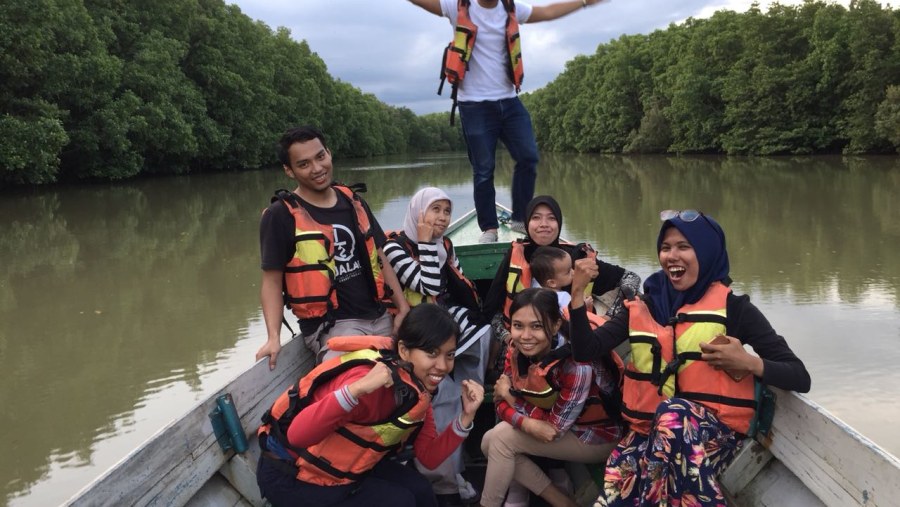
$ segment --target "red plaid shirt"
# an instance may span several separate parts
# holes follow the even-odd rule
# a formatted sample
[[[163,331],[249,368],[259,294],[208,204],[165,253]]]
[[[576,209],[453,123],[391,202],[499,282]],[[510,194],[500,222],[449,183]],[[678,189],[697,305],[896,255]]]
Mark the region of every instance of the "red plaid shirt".
[[[526,417],[542,420],[552,424],[561,435],[570,430],[585,444],[599,444],[617,441],[622,437],[622,426],[611,422],[597,425],[580,425],[575,423],[584,408],[592,383],[605,384],[607,382],[598,382],[595,373],[595,367],[590,363],[577,362],[568,356],[549,372],[547,379],[548,383],[559,388],[559,395],[551,410],[542,409],[519,397],[512,406],[500,397],[495,397],[495,405],[498,416],[504,421],[519,429]],[[513,358],[514,346],[509,346],[503,371],[507,377],[512,378],[511,362]],[[604,377],[610,375],[599,367]]]

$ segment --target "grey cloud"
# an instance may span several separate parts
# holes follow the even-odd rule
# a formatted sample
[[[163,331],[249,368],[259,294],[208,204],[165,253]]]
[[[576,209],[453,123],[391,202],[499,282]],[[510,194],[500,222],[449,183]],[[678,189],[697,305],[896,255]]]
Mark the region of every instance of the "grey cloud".
[[[405,0],[324,0],[280,1],[239,0],[235,2],[249,17],[261,20],[274,29],[280,26],[288,27],[295,39],[305,39],[313,50],[325,61],[331,75],[375,95],[382,101],[400,107],[407,107],[419,114],[449,110],[449,98],[436,97],[441,51],[452,35],[448,20],[429,14]],[[522,26],[526,75],[524,90],[531,91],[544,86],[564,69],[565,62],[580,54],[594,54],[598,45],[625,34],[649,33],[698,14],[707,6],[724,4],[723,0],[612,0],[554,21]],[[556,48],[536,47],[534,39],[542,39],[539,34],[558,41]],[[535,0],[536,5],[546,5],[551,1]]]

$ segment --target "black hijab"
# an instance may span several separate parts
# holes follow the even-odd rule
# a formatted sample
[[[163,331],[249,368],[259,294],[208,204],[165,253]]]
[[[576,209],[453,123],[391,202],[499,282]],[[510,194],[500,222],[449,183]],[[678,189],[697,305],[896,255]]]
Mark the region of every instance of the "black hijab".
[[[524,219],[526,230],[525,259],[530,261],[532,255],[539,246],[532,240],[528,234],[528,224],[533,213],[536,207],[540,205],[545,205],[550,208],[557,220],[559,227],[559,232],[554,240],[548,246],[560,247],[559,238],[559,233],[561,233],[563,222],[563,216],[558,202],[552,197],[548,195],[541,195],[533,198],[526,207],[526,211]]]

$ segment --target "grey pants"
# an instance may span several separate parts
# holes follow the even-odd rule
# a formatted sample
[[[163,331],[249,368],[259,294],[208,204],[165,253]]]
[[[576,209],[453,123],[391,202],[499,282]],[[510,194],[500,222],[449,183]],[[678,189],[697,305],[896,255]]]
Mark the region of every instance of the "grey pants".
[[[452,378],[448,376],[444,378],[432,403],[436,429],[440,432],[444,431],[461,412],[461,384],[464,379],[474,380],[483,386],[491,337],[489,327],[485,326],[479,333],[474,342],[456,358]],[[431,482],[436,494],[451,494],[459,492],[456,475],[463,471],[462,447],[460,446],[443,462],[433,470],[426,469],[417,459],[415,462],[417,469]]]
[[[328,351],[327,346],[328,339],[339,336],[369,335],[374,336],[390,336],[393,329],[393,320],[390,313],[386,312],[374,320],[360,319],[349,319],[337,320],[327,332],[322,332],[324,323],[312,334],[308,336],[303,336],[304,343],[316,356],[316,364],[321,363],[325,355]]]

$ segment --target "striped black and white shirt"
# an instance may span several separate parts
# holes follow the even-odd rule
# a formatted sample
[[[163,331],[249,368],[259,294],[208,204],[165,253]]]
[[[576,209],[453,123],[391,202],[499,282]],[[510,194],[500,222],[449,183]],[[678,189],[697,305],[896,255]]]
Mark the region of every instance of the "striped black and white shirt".
[[[389,239],[383,247],[384,254],[397,276],[401,286],[427,296],[440,296],[444,290],[442,283],[441,270],[439,262],[437,245],[433,242],[418,242],[418,260],[410,255],[400,242],[403,240]],[[478,326],[476,319],[477,315],[464,307],[460,306],[451,306],[446,308],[454,318],[460,327],[460,335],[457,345],[457,355],[462,354],[475,340],[485,334],[483,326]],[[462,269],[455,255],[448,255],[447,263],[458,269],[461,274]]]

